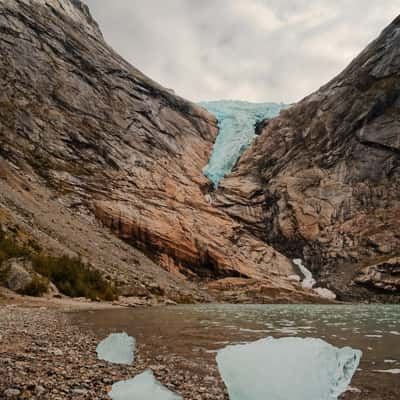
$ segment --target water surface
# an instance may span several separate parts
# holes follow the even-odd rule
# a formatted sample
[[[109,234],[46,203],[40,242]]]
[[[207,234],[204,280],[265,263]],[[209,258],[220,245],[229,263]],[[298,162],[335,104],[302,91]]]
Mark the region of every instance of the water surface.
[[[338,347],[348,346],[362,350],[363,354],[359,369],[353,379],[352,385],[361,390],[361,394],[353,393],[347,395],[349,399],[400,400],[400,375],[382,371],[400,369],[400,306],[376,305],[195,305],[185,306],[159,307],[140,309],[130,309],[91,311],[80,312],[73,315],[73,320],[83,328],[93,330],[101,336],[106,336],[110,333],[124,331],[136,338],[138,344],[143,345],[155,361],[159,355],[168,354],[195,361],[199,366],[215,362],[215,351],[229,344],[253,341],[267,336],[280,337],[296,336],[320,338]]]

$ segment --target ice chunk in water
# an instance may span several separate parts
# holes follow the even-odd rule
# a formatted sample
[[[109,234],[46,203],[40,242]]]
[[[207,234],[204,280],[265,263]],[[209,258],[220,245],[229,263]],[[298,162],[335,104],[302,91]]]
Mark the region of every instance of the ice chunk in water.
[[[105,339],[99,343],[96,349],[97,355],[99,359],[118,364],[132,364],[134,360],[135,340],[134,338],[129,336],[125,333],[112,333]]]
[[[132,379],[115,383],[112,387],[112,390],[108,393],[112,400],[182,400],[182,398],[169,390],[158,382],[155,378],[151,370],[148,370]]]
[[[218,352],[217,359],[219,370],[228,389],[230,400],[336,400],[341,393],[345,392],[358,366],[362,352],[348,347],[339,349],[319,339],[307,338],[306,339],[293,337],[280,339],[268,338],[249,344],[228,346]]]

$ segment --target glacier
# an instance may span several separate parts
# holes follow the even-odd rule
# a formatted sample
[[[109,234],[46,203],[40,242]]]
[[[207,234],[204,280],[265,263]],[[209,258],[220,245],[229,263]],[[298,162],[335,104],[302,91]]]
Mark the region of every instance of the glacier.
[[[282,103],[253,103],[241,101],[226,100],[218,101],[201,102],[198,104],[217,117],[219,128],[219,133],[216,139],[208,165],[203,170],[204,174],[217,186],[221,179],[231,171],[242,153],[251,143],[255,137],[255,127],[256,123],[264,119],[276,117],[282,109],[289,107]]]
[[[346,391],[359,364],[362,355],[361,351],[346,347],[339,349],[320,339],[291,337],[277,339],[270,337],[249,344],[231,345],[219,350],[217,356],[218,369],[227,387],[230,400],[335,400]]]
[[[132,379],[118,382],[112,385],[112,389],[108,394],[112,400],[182,400],[182,398],[159,383],[155,378],[151,370],[146,370],[146,371]]]
[[[114,333],[109,335],[106,339],[102,340],[97,346],[96,350],[98,359],[107,361],[112,363],[119,364],[125,364],[130,365],[134,362],[135,339],[125,333]]]

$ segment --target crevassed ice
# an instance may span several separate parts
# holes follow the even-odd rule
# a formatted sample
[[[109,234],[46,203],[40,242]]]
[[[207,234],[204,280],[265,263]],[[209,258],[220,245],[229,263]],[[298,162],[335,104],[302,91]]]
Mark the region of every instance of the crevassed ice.
[[[279,339],[267,338],[253,343],[241,345],[231,345],[219,351],[217,357],[218,368],[227,387],[230,400],[335,400],[346,391],[357,368],[362,355],[361,351],[347,347],[340,349],[329,344],[320,339],[292,337]]]
[[[158,382],[155,378],[151,370],[148,370],[132,379],[115,383],[112,387],[112,390],[108,393],[112,400],[182,400],[182,398],[169,390]]]
[[[125,364],[129,365],[133,363],[134,359],[135,341],[133,337],[129,336],[125,333],[112,333],[105,339],[98,344],[96,350],[98,359],[104,360],[112,363],[121,364]]]
[[[220,130],[213,148],[212,154],[208,164],[203,171],[206,176],[217,186],[220,180],[231,171],[240,156],[251,143],[255,136],[255,124],[263,119],[270,118],[277,116],[281,110],[288,107],[288,105],[275,103],[252,103],[240,101],[213,101],[209,102],[202,102],[199,104],[217,117]]]

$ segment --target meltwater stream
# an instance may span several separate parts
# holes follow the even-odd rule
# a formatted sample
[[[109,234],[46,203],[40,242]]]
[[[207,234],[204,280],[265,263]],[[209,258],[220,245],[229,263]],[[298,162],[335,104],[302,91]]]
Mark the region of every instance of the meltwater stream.
[[[252,103],[241,101],[234,101],[228,100],[224,101],[201,102],[200,105],[216,116],[219,123],[220,130],[218,136],[214,145],[212,154],[208,164],[204,170],[204,174],[217,186],[220,180],[231,171],[240,156],[251,143],[255,136],[255,127],[256,123],[264,119],[276,117],[282,109],[287,108],[287,105],[280,103]]]

